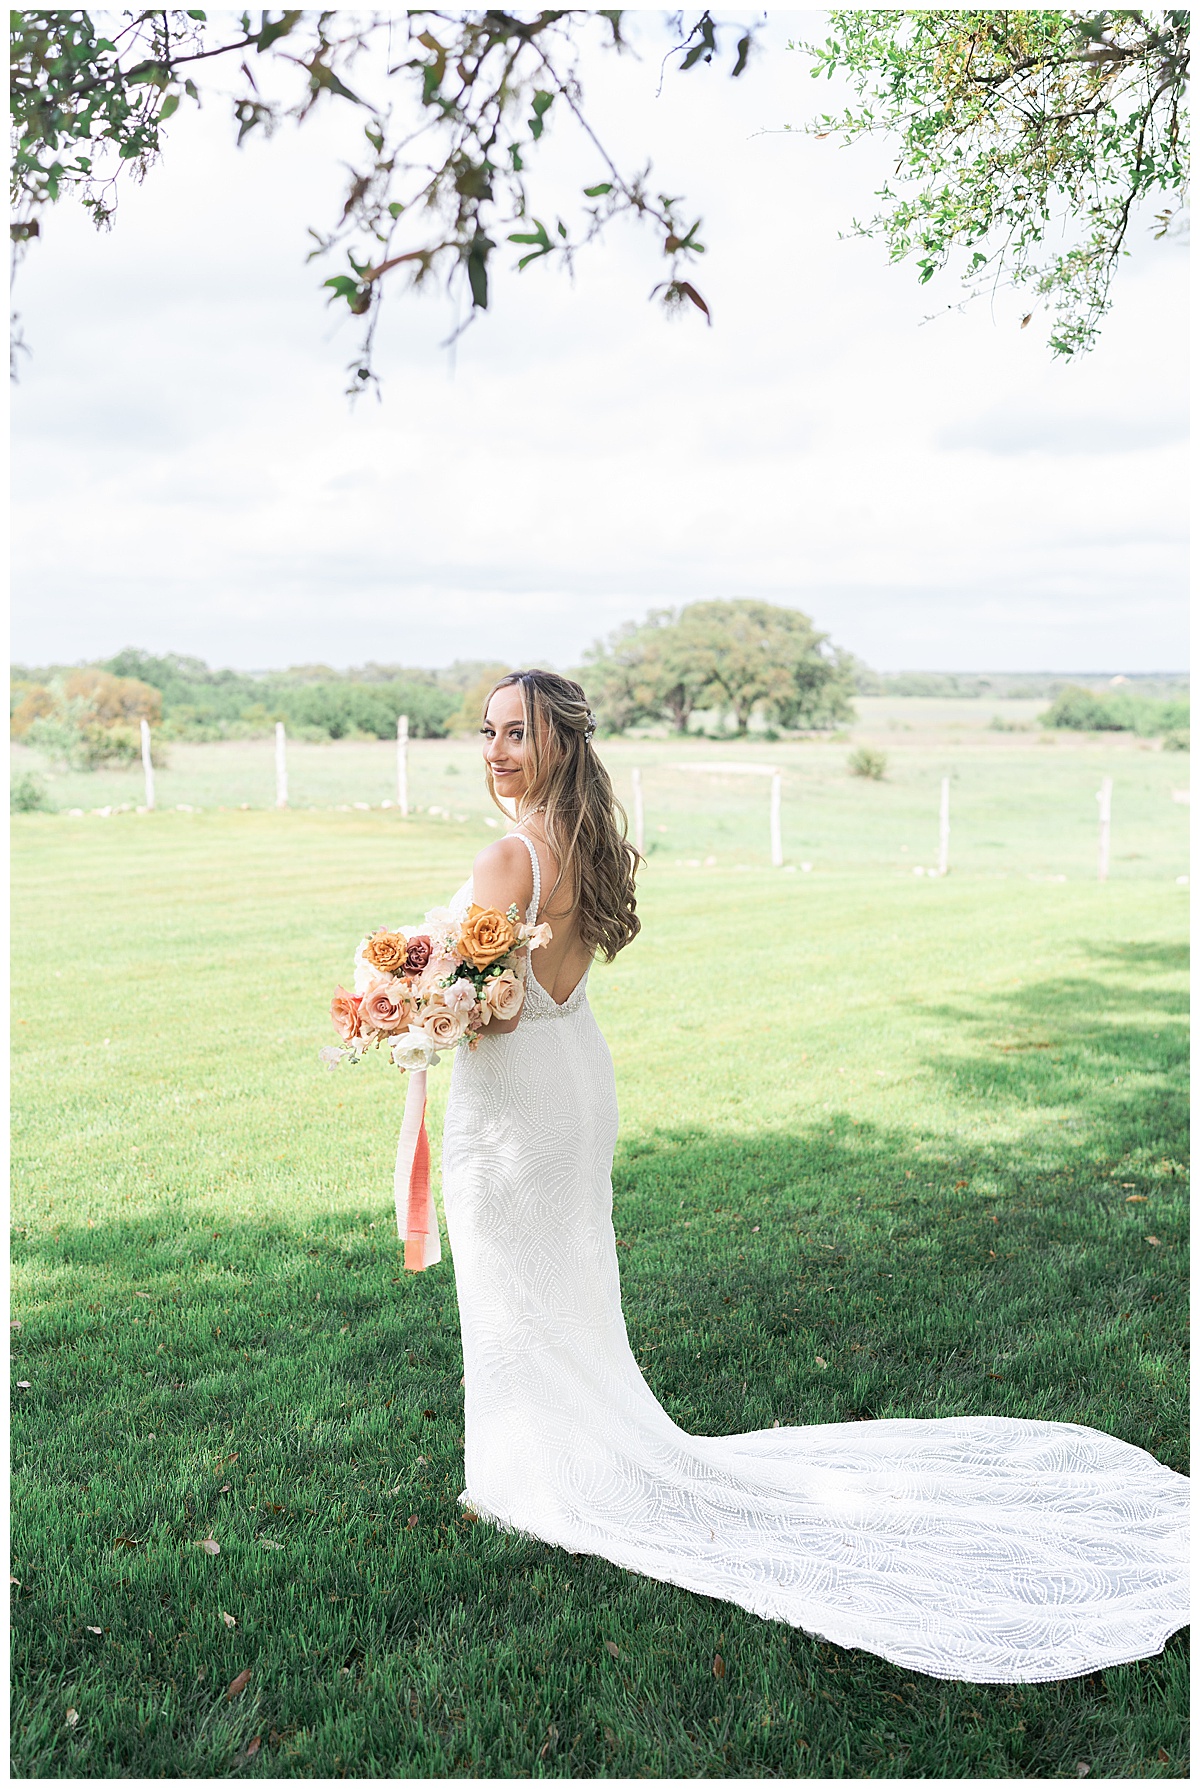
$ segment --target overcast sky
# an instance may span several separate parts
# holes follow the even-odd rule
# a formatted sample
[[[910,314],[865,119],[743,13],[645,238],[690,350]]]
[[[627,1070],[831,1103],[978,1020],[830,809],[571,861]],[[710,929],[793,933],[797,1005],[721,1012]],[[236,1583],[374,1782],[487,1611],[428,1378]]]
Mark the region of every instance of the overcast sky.
[[[493,310],[448,353],[440,347],[454,319],[444,299],[393,294],[379,330],[383,404],[343,398],[354,335],[327,311],[305,232],[339,209],[345,132],[362,122],[330,117],[235,150],[226,107],[180,110],[163,163],[123,195],[115,231],[101,236],[68,204],[46,218],[19,277],[16,297],[29,347],[14,394],[14,657],[34,664],[107,655],[129,644],[246,668],[375,660],[433,666],[468,657],[570,666],[593,639],[649,608],[708,597],[754,596],[798,608],[876,668],[1167,670],[1186,664],[1186,252],[1138,226],[1098,350],[1067,365],[1051,359],[1040,314],[1024,332],[1011,294],[959,310],[951,275],[920,289],[911,263],[890,267],[880,243],[838,239],[888,173],[887,149],[782,133],[827,100],[786,40],[819,24],[818,14],[772,13],[761,56],[737,84],[711,69],[657,83],[664,15],[638,14],[643,60],[595,57],[588,86],[603,133],[630,166],[652,157],[660,184],[702,212],[709,252],[695,275],[715,318],[667,319],[646,297],[665,265],[652,235],[625,224],[581,258],[574,283],[545,264],[494,282]],[[548,143],[575,186],[604,174],[558,122]]]

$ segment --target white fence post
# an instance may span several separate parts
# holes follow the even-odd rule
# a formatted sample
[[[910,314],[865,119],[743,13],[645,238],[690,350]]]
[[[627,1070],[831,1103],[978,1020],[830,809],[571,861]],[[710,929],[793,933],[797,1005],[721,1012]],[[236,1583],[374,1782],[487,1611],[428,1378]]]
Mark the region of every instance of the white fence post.
[[[783,854],[781,822],[782,775],[776,771],[772,776],[770,796],[770,824],[771,858],[772,867],[783,867]]]
[[[632,790],[634,846],[639,854],[644,854],[645,837],[644,832],[644,810],[642,780],[640,768],[634,767],[631,772],[632,782]]]
[[[1112,778],[1104,777],[1096,798],[1099,804],[1099,830],[1098,879],[1103,882],[1108,879],[1109,870]]]
[[[275,736],[276,798],[276,808],[286,808],[288,804],[288,785],[286,755],[286,737],[285,724],[281,721],[276,723]]]
[[[407,714],[400,714],[397,719],[397,796],[399,809],[402,816],[407,816],[409,812],[408,769],[408,752],[409,720]]]
[[[938,868],[939,877],[948,874],[950,823],[950,777],[943,777],[941,785]]]
[[[154,775],[152,761],[150,728],[147,720],[143,717],[140,722],[141,752],[145,783],[145,807],[152,811],[155,805]]]

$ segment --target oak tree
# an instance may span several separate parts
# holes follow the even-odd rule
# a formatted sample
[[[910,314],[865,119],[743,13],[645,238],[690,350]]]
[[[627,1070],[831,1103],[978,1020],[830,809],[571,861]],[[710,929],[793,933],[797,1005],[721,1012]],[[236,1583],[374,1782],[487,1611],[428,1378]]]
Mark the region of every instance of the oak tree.
[[[812,58],[811,74],[848,80],[855,102],[807,126],[821,136],[883,136],[895,148],[895,176],[876,194],[881,208],[855,231],[883,239],[894,262],[913,256],[922,282],[956,259],[970,296],[1006,283],[1027,289],[1033,300],[1023,327],[1040,300],[1050,309],[1050,347],[1064,357],[1090,348],[1111,305],[1113,281],[1135,216],[1154,202],[1163,206],[1154,221],[1160,236],[1178,227],[1186,200],[1189,167],[1186,95],[1189,65],[1189,10],[1126,10],[1095,12],[999,8],[964,11],[832,11],[826,41],[797,46]]]

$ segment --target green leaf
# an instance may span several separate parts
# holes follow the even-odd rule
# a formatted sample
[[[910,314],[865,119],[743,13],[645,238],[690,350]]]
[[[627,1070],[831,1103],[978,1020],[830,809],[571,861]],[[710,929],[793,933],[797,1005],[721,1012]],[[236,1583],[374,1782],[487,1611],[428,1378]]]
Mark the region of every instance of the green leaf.
[[[467,273],[474,307],[484,310],[488,308],[488,278],[486,260],[489,244],[487,246],[473,247],[467,258]]]
[[[358,105],[365,105],[364,101],[343,83],[334,71],[315,56],[310,62],[304,65],[308,70],[314,90],[323,89],[334,95],[347,99]]]
[[[343,275],[336,275],[323,282],[323,288],[332,290],[335,297],[349,300],[358,293],[360,282],[351,276]]]
[[[522,244],[537,245],[542,252],[549,251],[551,245],[548,233],[543,223],[535,219],[535,231],[529,232],[511,233],[508,238],[511,242]]]
[[[395,219],[401,215],[405,208],[401,202],[393,201],[388,204],[387,209],[390,216]]]
[[[167,95],[159,109],[157,116],[157,122],[162,122],[174,114],[180,103],[180,96],[177,92]]]
[[[282,14],[279,20],[267,23],[265,13],[263,26],[254,39],[257,54],[261,54],[280,39],[290,34],[303,16],[302,11],[289,11]]]
[[[166,86],[169,77],[166,69],[161,63],[153,61],[143,61],[130,70],[125,78],[128,85],[149,84],[162,88]]]
[[[584,196],[594,198],[609,195],[613,190],[613,182],[604,182],[594,186],[584,189]]]
[[[536,117],[541,118],[550,107],[553,102],[554,94],[539,89],[534,93],[532,101],[532,108]]]

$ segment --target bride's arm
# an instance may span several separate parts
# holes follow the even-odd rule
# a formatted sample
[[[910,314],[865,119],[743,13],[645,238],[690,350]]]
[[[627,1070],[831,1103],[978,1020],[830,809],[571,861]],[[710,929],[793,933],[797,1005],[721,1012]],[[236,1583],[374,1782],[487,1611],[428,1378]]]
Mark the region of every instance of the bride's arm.
[[[476,857],[473,868],[473,898],[477,905],[506,912],[513,903],[523,917],[527,911],[533,895],[532,869],[528,852],[519,839],[510,837],[498,840],[488,846]],[[520,1013],[514,1019],[502,1021],[492,1017],[484,1034],[509,1033],[520,1023]]]

